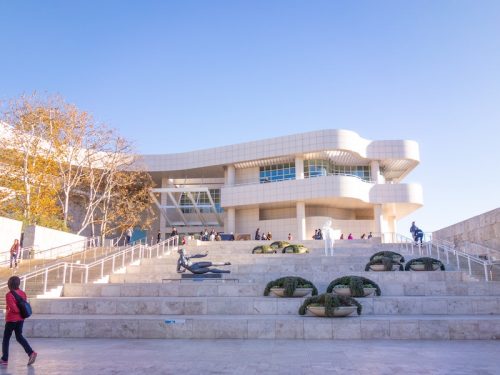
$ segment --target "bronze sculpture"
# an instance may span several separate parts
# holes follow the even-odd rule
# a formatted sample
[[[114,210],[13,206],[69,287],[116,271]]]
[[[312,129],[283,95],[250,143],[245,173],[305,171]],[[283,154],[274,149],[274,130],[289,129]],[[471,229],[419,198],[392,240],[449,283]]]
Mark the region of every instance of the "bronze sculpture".
[[[187,270],[194,274],[215,273],[230,273],[230,270],[223,270],[215,268],[209,268],[213,266],[218,266],[231,265],[231,262],[222,262],[218,263],[208,262],[197,262],[193,263],[190,259],[197,258],[201,258],[206,257],[209,253],[203,254],[198,254],[191,256],[187,256],[184,249],[180,248],[178,251],[179,255],[179,258],[177,262],[177,272],[182,273]]]

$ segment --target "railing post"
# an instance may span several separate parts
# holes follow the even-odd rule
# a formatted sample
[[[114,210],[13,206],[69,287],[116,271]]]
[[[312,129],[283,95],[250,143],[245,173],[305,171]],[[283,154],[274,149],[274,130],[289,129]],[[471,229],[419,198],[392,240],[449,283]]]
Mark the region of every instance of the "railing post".
[[[112,262],[112,273],[116,272],[115,271],[115,257],[116,259],[115,255],[113,255]]]
[[[468,262],[469,273],[469,277],[472,273],[471,270],[471,260],[469,255],[467,258]]]
[[[487,264],[485,261],[483,264],[484,267],[485,281],[489,281],[488,277]]]
[[[457,264],[458,271],[460,271],[460,264],[458,252],[455,252],[456,256]]]
[[[70,272],[69,283],[72,283],[73,265],[70,265]]]
[[[443,246],[444,251],[445,249],[446,254],[447,264],[450,264],[449,257],[449,253],[448,249],[447,249]]]
[[[88,282],[89,268],[87,265],[85,268],[85,284],[89,283]]]
[[[103,278],[104,274],[104,258],[101,262],[101,278]]]
[[[67,267],[67,263],[64,263],[63,274],[63,286],[65,283],[66,277]]]
[[[48,268],[45,269],[44,282],[44,295],[47,291],[47,287],[48,277]]]

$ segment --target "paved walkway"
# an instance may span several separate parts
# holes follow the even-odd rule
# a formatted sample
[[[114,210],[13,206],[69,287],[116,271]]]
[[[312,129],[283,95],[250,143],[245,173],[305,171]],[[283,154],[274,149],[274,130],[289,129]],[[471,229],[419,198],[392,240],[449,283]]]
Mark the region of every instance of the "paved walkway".
[[[7,374],[84,374],[88,375],[111,374],[183,374],[236,374],[240,375],[253,374],[350,374],[354,375],[407,374],[451,374],[455,375],[470,374],[500,374],[500,341],[359,341],[245,340],[131,340],[105,339],[31,339],[30,344],[40,353],[34,367],[26,367],[27,357],[13,337],[11,344],[11,356],[8,367],[0,368],[0,375]]]

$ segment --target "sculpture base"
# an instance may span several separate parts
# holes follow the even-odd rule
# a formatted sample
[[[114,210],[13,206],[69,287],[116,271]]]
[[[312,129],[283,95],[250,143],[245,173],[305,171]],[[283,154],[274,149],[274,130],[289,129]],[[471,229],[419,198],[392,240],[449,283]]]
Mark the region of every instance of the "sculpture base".
[[[222,274],[207,273],[205,274],[182,274],[181,277],[183,279],[220,279],[222,278]]]

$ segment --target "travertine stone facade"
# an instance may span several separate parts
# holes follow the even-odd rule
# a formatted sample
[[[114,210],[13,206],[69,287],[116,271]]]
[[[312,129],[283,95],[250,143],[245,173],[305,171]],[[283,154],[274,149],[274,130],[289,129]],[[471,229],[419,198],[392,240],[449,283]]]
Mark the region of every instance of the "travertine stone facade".
[[[419,148],[417,142],[404,140],[374,141],[363,138],[351,131],[329,129],[210,149],[169,155],[146,155],[142,162],[160,187],[153,190],[161,215],[154,232],[168,233],[171,226],[176,226],[180,233],[198,232],[206,227],[238,234],[254,234],[257,227],[263,232],[271,232],[274,239],[286,239],[289,233],[296,239],[303,240],[313,237],[315,229],[322,228],[329,220],[338,235],[352,233],[355,238],[370,232],[383,238],[385,234],[396,231],[396,221],[423,206],[422,189],[420,185],[402,183],[403,178],[419,164]]]
[[[483,245],[492,249],[500,250],[500,208],[498,208],[493,210],[471,218],[442,229],[433,233],[433,238],[450,241],[457,245],[465,241]]]

